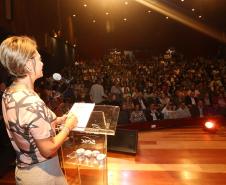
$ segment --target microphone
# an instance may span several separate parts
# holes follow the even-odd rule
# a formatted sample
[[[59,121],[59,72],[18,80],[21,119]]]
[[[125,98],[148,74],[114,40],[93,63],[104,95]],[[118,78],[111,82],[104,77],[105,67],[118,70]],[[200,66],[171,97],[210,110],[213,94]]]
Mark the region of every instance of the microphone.
[[[52,76],[55,81],[61,81],[61,79],[64,83],[68,84],[72,83],[70,82],[75,78],[72,77],[71,79],[67,79],[63,77],[62,76],[60,73],[54,73]]]
[[[52,76],[55,81],[60,81],[62,78],[61,74],[59,73],[54,73]]]

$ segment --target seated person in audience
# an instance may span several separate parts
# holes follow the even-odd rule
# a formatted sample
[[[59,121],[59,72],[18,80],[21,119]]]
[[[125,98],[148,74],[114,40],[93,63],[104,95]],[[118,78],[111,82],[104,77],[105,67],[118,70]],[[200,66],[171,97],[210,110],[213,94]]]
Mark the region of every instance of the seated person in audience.
[[[191,115],[189,109],[185,104],[184,102],[180,102],[178,107],[176,111],[176,118],[187,118],[191,117]]]
[[[130,112],[134,109],[134,104],[131,97],[127,97],[127,99],[126,97],[122,103],[122,110],[126,110]]]
[[[172,102],[169,102],[162,110],[163,116],[164,114],[164,119],[176,119],[176,114],[175,107]]]
[[[191,85],[190,89],[188,93],[190,92],[194,92],[194,97],[199,97],[200,96],[200,92],[198,88],[198,85],[193,82]]]
[[[143,92],[139,91],[138,92],[136,98],[134,100],[134,104],[140,104],[140,108],[143,110],[146,110],[147,105],[145,100],[144,97]]]
[[[173,97],[172,95],[172,100],[174,104],[178,106],[180,103],[181,102],[183,102],[185,98],[183,90],[183,87],[177,87],[179,88],[175,90],[175,93]]]
[[[123,99],[126,99],[128,97],[132,97],[129,87],[125,87],[123,93]]]
[[[153,103],[149,105],[149,108],[146,113],[147,120],[150,121],[161,120],[163,119],[163,115],[158,109],[157,105]]]
[[[190,107],[191,118],[192,117],[203,117],[207,115],[208,110],[206,106],[204,106],[203,100],[198,100],[197,105],[194,105]]]
[[[159,99],[160,103],[164,106],[168,104],[170,102],[170,98],[165,94],[162,92],[161,93]]]
[[[135,109],[131,112],[130,117],[130,122],[132,123],[136,123],[143,122],[147,121],[146,117],[142,109],[141,108],[140,104],[135,104]]]
[[[110,105],[119,106],[121,105],[121,103],[119,99],[117,99],[117,95],[115,94],[111,94],[109,102]]]
[[[116,79],[113,83],[113,84],[111,88],[111,92],[110,90],[111,94],[114,94],[117,101],[120,102],[122,101],[122,95],[123,97],[122,91],[120,85],[120,84]]]

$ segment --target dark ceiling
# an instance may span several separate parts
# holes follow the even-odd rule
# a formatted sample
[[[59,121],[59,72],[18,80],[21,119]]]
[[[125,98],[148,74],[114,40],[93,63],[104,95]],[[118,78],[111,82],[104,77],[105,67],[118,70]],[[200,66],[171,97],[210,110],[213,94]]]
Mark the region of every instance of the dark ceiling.
[[[75,0],[66,0],[61,3],[66,3],[69,9],[66,10],[69,15],[77,14],[78,18],[86,18],[88,23],[90,19],[96,19],[100,21],[106,19],[117,21],[124,17],[133,18],[129,21],[137,21],[138,17],[140,19],[153,19],[153,15],[160,14],[156,10],[146,7],[142,5],[142,1],[136,0]],[[162,4],[173,9],[182,13],[190,16],[192,18],[197,19],[200,14],[202,17],[200,21],[216,27],[223,27],[225,22],[223,20],[226,13],[226,0],[183,0],[185,1],[177,0],[143,0],[143,2],[150,2],[150,4]],[[153,12],[148,15],[147,13],[148,9]],[[105,12],[109,12],[109,16],[106,16]],[[165,15],[159,15],[159,17],[164,16]],[[192,11],[193,7],[196,10]],[[157,21],[158,23],[161,19]],[[134,19],[135,16],[137,19]],[[84,5],[88,5],[85,7]]]
[[[149,2],[150,4],[165,8],[165,15],[154,8],[145,6],[138,1],[132,0],[67,0],[66,2],[65,10],[68,15],[72,16],[78,45],[84,54],[93,53],[97,55],[105,50],[110,48],[129,49],[146,49],[150,50],[150,53],[157,54],[166,50],[168,47],[173,46],[180,51],[186,54],[197,55],[207,55],[216,53],[219,45],[224,44],[224,33],[226,29],[226,15],[226,0],[161,0],[147,0],[141,2]],[[204,26],[204,32],[188,26],[175,19],[173,16],[181,16],[179,15],[185,16],[189,19],[191,24],[200,24]],[[215,37],[205,33],[206,29],[214,30]],[[174,15],[172,16],[168,15],[168,10],[172,10]]]
[[[113,48],[138,50],[145,49],[151,54],[157,55],[162,53],[172,46],[182,53],[189,55],[214,55],[217,51],[220,45],[225,46],[226,16],[226,0],[135,0],[50,0],[43,2],[36,0],[25,3],[31,5],[33,1],[33,7],[29,7],[29,11],[25,9],[19,9],[19,13],[28,12],[27,14],[40,11],[40,8],[47,11],[44,15],[47,16],[45,22],[43,22],[43,16],[39,18],[40,31],[47,32],[53,29],[60,30],[66,33],[68,30],[64,28],[69,25],[65,24],[71,16],[73,31],[78,50],[82,56],[100,56],[109,49]],[[53,18],[54,24],[48,17],[48,8],[53,8],[52,12],[57,12],[57,16]],[[32,18],[29,18],[25,27],[31,29],[30,22],[32,23],[32,27],[36,28],[38,21],[33,22]],[[36,29],[32,29],[31,33],[35,33]],[[21,16],[15,16],[15,19],[19,19]],[[38,37],[42,38],[41,34],[37,34]],[[55,7],[50,7],[51,2]],[[19,25],[14,27],[18,29]],[[25,15],[28,17],[31,15]]]

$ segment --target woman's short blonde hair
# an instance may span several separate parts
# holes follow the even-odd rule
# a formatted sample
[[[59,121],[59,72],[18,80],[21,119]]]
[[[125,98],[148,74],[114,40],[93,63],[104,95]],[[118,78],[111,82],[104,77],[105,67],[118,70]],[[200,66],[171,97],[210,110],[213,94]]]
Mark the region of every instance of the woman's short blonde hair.
[[[0,48],[0,61],[3,66],[7,69],[10,74],[17,78],[25,77],[27,75],[28,71],[26,67],[25,68],[26,62],[30,59],[32,59],[37,51],[37,46],[36,41],[26,36],[13,36],[6,39],[1,43]]]

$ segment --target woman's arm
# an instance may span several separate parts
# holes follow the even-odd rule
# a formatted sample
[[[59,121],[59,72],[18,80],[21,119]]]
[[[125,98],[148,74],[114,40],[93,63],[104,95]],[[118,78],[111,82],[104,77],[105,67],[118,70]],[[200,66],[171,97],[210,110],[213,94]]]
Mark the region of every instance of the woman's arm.
[[[53,156],[61,146],[65,140],[68,136],[69,132],[76,126],[77,122],[77,117],[72,114],[69,116],[68,116],[65,122],[65,124],[63,128],[56,136],[44,139],[39,139],[35,140],[38,148],[41,154],[42,155],[47,158]]]

